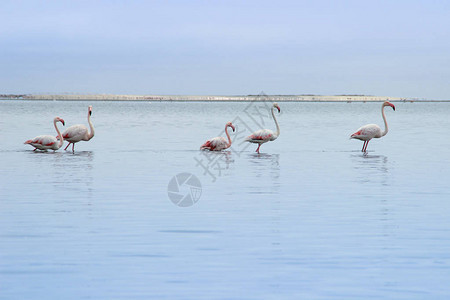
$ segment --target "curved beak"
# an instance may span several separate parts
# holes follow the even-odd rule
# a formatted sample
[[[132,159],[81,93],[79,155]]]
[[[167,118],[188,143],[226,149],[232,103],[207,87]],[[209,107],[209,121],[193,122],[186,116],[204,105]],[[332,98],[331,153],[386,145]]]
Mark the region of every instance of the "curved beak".
[[[89,106],[89,115],[92,115],[92,106]]]
[[[62,119],[60,119],[60,121],[63,125],[64,127],[65,125],[65,121]]]
[[[279,113],[281,112],[281,110],[279,106],[275,107],[277,108]]]
[[[231,125],[230,126],[232,129],[234,133],[235,131],[235,126]]]
[[[390,106],[392,107],[395,112],[395,107],[392,103]]]

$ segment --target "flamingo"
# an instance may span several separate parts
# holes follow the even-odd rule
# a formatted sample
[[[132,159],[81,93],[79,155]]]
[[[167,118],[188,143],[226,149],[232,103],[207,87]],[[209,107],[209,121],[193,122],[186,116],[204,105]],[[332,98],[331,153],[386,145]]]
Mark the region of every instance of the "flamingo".
[[[224,150],[230,147],[232,143],[230,136],[227,130],[228,126],[229,127],[233,128],[232,129],[234,133],[235,129],[234,125],[230,122],[227,122],[225,126],[225,132],[228,138],[228,143],[224,137],[216,137],[206,141],[200,148],[200,150],[202,150],[219,151]]]
[[[279,114],[281,110],[278,104],[279,103],[273,103],[273,105],[271,109],[272,116],[274,120],[277,129],[276,133],[271,130],[267,129],[262,129],[257,131],[253,133],[244,140],[251,143],[255,143],[259,144],[258,147],[255,152],[260,153],[259,150],[261,145],[269,141],[273,141],[277,139],[280,134],[280,128],[277,121],[274,112],[275,107],[278,110]]]
[[[88,106],[88,114],[87,118],[90,129],[90,132],[88,132],[88,128],[85,125],[79,124],[71,126],[64,131],[62,135],[65,140],[69,142],[65,149],[64,150],[68,148],[71,143],[72,145],[72,152],[74,152],[74,144],[82,140],[84,141],[88,141],[93,137],[95,133],[93,125],[90,118],[92,114],[92,106]]]
[[[384,111],[384,107],[388,106],[392,107],[395,112],[395,106],[391,103],[387,101],[385,101],[382,105],[381,112],[382,110],[382,117],[384,121],[385,129],[383,132],[380,127],[378,125],[374,124],[368,124],[361,127],[354,133],[349,137],[351,138],[358,139],[364,141],[363,147],[361,151],[366,152],[369,141],[373,138],[380,138],[384,136],[388,133],[388,126],[385,115]]]
[[[57,122],[61,122],[64,127],[65,123],[63,119],[59,117],[55,117],[53,122],[59,138],[59,143],[58,141],[54,136],[48,135],[41,135],[29,140],[25,141],[24,144],[29,144],[36,148],[32,151],[36,151],[37,149],[46,151],[46,150],[50,149],[55,151],[62,147],[63,143],[63,137],[56,124]]]

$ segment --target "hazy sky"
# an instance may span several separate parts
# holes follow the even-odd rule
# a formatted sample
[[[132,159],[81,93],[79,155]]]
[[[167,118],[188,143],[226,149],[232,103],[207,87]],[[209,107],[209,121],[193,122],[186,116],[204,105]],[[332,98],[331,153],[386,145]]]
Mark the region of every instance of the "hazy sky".
[[[237,1],[111,1],[39,1],[1,0],[0,8],[0,93],[63,93],[180,94],[257,94],[263,91],[268,94],[359,94],[436,99],[450,99],[450,1],[418,0],[398,1],[333,1],[329,0],[293,1],[278,0]]]

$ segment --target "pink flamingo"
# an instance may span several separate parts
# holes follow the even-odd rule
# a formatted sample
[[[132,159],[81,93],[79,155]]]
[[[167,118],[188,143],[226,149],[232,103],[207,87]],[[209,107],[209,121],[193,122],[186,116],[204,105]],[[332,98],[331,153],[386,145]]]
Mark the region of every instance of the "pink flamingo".
[[[278,104],[279,103],[273,103],[273,105],[271,109],[272,116],[274,120],[277,129],[276,133],[271,130],[267,129],[262,129],[257,131],[253,133],[244,140],[251,143],[255,143],[259,144],[258,147],[255,152],[260,153],[259,150],[261,145],[269,141],[273,141],[277,139],[280,134],[280,128],[277,121],[274,112],[275,107],[278,110],[279,114],[281,110]]]
[[[72,145],[72,150],[74,153],[74,144],[82,140],[84,141],[88,141],[93,137],[95,133],[93,125],[90,118],[91,118],[92,112],[92,106],[88,106],[88,114],[87,118],[90,129],[90,133],[87,127],[81,124],[79,124],[71,126],[65,130],[62,134],[63,138],[67,141],[69,142],[65,149],[64,150],[68,148],[71,143]]]
[[[235,131],[235,127],[234,126],[231,122],[227,122],[225,126],[225,132],[228,138],[228,143],[224,137],[216,137],[209,140],[204,143],[200,148],[200,150],[220,151],[226,149],[230,147],[232,143],[230,136],[227,130],[228,126],[232,128],[233,132]]]
[[[388,106],[392,107],[395,112],[395,106],[391,103],[387,101],[385,101],[382,105],[382,117],[384,121],[385,129],[383,132],[380,127],[378,125],[374,124],[368,124],[361,127],[354,133],[352,134],[350,138],[358,139],[364,141],[362,152],[366,152],[369,141],[373,138],[380,138],[384,136],[388,133],[388,126],[385,115],[384,110],[384,106]]]
[[[64,141],[61,133],[58,128],[56,124],[57,122],[61,122],[64,127],[65,123],[63,119],[59,117],[55,117],[53,122],[56,130],[58,134],[59,142],[58,141],[54,136],[48,135],[41,135],[29,140],[25,141],[24,144],[29,144],[36,148],[32,151],[40,150],[44,150],[45,151],[49,149],[56,151],[57,150],[62,147]]]

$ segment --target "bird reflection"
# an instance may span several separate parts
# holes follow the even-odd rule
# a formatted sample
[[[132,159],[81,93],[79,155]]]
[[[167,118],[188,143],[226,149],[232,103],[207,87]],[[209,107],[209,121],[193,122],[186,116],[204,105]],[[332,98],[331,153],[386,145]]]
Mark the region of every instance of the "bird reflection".
[[[55,188],[64,190],[64,192],[68,194],[73,193],[85,193],[85,196],[89,196],[92,192],[93,188],[93,175],[92,175],[94,155],[93,151],[81,151],[76,153],[68,152],[61,152],[55,153],[55,158],[53,161],[53,167],[55,171],[53,184]]]
[[[228,175],[231,169],[234,162],[233,155],[231,151],[200,151],[198,157],[193,157],[196,162],[196,167],[202,168],[204,172],[203,175],[208,175],[214,183],[219,177]]]
[[[262,186],[261,184],[268,175],[269,175],[270,180],[265,186],[271,187],[272,191],[270,192],[277,192],[280,186],[280,164],[279,162],[280,158],[280,154],[253,153],[248,155],[249,161],[253,166],[252,169],[252,176],[258,179],[258,186],[254,187],[258,190],[260,190]]]
[[[355,190],[359,191],[360,199],[364,201],[376,201],[372,205],[377,208],[375,213],[371,215],[376,221],[379,239],[381,249],[388,250],[392,248],[392,235],[394,235],[398,227],[396,223],[396,218],[393,218],[391,211],[392,203],[392,193],[389,188],[390,184],[389,168],[390,166],[388,157],[383,155],[372,155],[367,153],[363,155],[352,155],[351,159],[354,164],[354,169],[358,172],[355,181]]]
[[[352,155],[352,159],[355,163],[354,168],[362,170],[368,174],[363,175],[358,177],[364,182],[370,182],[377,178],[381,178],[386,180],[386,175],[389,171],[388,161],[388,157],[383,155],[371,155],[367,153],[361,155]]]

